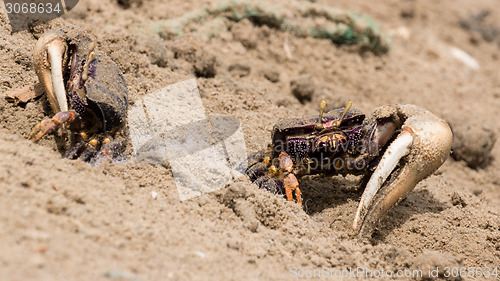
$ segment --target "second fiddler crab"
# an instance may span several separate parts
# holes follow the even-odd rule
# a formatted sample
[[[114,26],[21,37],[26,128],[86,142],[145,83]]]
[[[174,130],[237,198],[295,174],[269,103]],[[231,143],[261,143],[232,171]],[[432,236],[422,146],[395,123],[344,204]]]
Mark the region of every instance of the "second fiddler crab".
[[[128,100],[128,89],[122,73],[118,67],[109,57],[96,51],[96,44],[87,33],[77,27],[67,27],[63,29],[46,31],[38,40],[34,49],[33,62],[35,71],[45,91],[54,116],[44,120],[32,130],[29,138],[36,142],[49,133],[61,127],[71,131],[71,144],[65,153],[64,157],[71,158],[79,158],[85,161],[90,161],[98,155],[109,155],[113,157],[122,150],[124,141],[121,134],[126,124]]]
[[[272,143],[266,151],[262,151],[250,156],[246,175],[260,187],[275,193],[284,193],[290,202],[294,196],[298,203],[302,205],[302,198],[298,180],[301,176],[315,174],[368,175],[369,179],[362,195],[352,227],[354,232],[361,237],[367,237],[372,233],[377,223],[388,211],[400,201],[421,181],[441,166],[450,154],[452,139],[452,133],[449,126],[446,122],[427,110],[417,106],[403,104],[382,106],[376,109],[369,119],[359,110],[351,108],[352,104],[349,100],[345,107],[325,113],[326,101],[321,101],[319,116],[283,120],[275,125],[272,134]]]

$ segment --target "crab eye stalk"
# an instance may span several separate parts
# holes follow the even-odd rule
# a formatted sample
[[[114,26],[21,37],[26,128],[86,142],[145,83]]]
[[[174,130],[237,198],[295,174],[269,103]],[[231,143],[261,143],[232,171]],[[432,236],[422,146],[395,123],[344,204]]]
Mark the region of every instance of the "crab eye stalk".
[[[322,101],[320,108],[320,116],[318,122],[315,126],[315,129],[320,130],[320,134],[326,131],[329,131],[333,129],[338,129],[340,126],[346,115],[351,108],[352,104],[351,100],[348,100],[345,107],[344,111],[340,117],[337,121],[331,120],[326,122],[325,124],[321,123],[324,110],[326,106],[326,102]]]
[[[338,128],[341,124],[342,120],[344,119],[348,111],[349,111],[352,106],[352,101],[350,100],[348,100],[346,104],[345,109],[343,113],[339,119],[339,120],[334,123],[333,126],[334,127]]]
[[[317,124],[315,125],[315,129],[319,130],[323,130],[324,128],[322,122],[324,111],[326,107],[326,102],[327,101],[323,100],[322,101],[320,104],[320,110]]]
[[[84,66],[82,76],[82,80],[85,81],[88,79],[89,67],[90,63],[94,60],[95,56],[95,51],[94,51],[96,46],[95,42],[92,42],[89,49],[90,49],[89,54]]]

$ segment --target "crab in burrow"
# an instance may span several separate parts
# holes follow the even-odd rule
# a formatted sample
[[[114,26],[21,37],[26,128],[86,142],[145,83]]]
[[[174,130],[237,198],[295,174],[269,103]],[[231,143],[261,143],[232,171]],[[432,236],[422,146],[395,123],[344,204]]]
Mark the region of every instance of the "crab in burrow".
[[[452,133],[448,124],[432,113],[418,106],[402,104],[382,106],[376,109],[369,119],[360,111],[351,107],[352,103],[348,101],[346,107],[324,113],[327,102],[321,101],[319,117],[295,118],[280,121],[274,126],[272,134],[272,143],[266,151],[262,151],[250,156],[246,173],[252,181],[260,187],[275,193],[286,194],[287,200],[292,202],[294,194],[298,204],[303,203],[297,177],[314,174],[337,175],[365,175],[367,180],[352,226],[354,233],[361,237],[367,237],[372,233],[376,225],[386,212],[400,201],[422,180],[431,174],[441,166],[450,154],[452,139]]]
[[[29,136],[35,143],[46,135],[62,127],[64,136],[68,129],[71,133],[70,138],[71,142],[64,154],[65,158],[79,158],[85,161],[91,161],[98,156],[106,156],[115,157],[123,150],[125,141],[122,135],[126,122],[128,101],[128,89],[122,73],[116,64],[108,56],[96,52],[96,45],[87,33],[77,28],[66,28],[62,30],[52,30],[45,33],[40,37],[35,46],[33,58],[34,68],[40,82],[44,87],[51,109],[55,115],[51,118],[45,119],[33,129]]]

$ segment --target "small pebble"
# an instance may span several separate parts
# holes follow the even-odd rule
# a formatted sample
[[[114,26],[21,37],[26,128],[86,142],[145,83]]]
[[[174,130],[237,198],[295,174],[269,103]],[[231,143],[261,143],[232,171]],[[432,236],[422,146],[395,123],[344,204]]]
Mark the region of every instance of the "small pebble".
[[[280,81],[280,73],[277,71],[273,71],[275,70],[268,69],[263,72],[264,77],[271,82],[275,83]]]
[[[229,66],[228,70],[233,74],[239,77],[244,77],[249,75],[251,70],[250,66],[243,64],[236,63]]]
[[[461,205],[460,206],[462,207],[466,207],[467,205],[467,204],[460,194],[456,192],[454,192],[451,196],[451,202],[453,206]]]
[[[0,50],[3,50],[7,45],[8,44],[7,41],[3,40],[0,40]]]
[[[217,59],[215,56],[206,52],[202,52],[198,57],[197,55],[196,61],[193,66],[194,68],[195,74],[197,77],[212,78],[216,75],[217,71],[216,72]]]
[[[290,86],[292,90],[292,94],[302,103],[304,103],[312,100],[312,98],[315,92],[315,88],[316,86],[314,80],[311,76],[307,75],[303,75],[294,79],[290,82]]]
[[[239,22],[233,25],[233,26],[231,30],[235,39],[241,42],[241,43],[244,47],[248,49],[252,49],[256,48],[259,39],[257,35],[254,30],[255,30],[253,24],[248,19],[244,19]]]
[[[195,254],[201,258],[205,258],[206,256],[206,254],[204,252],[200,251],[196,251]]]
[[[157,199],[158,195],[159,194],[155,191],[153,191],[151,192],[151,196],[153,199]]]
[[[454,136],[452,146],[452,157],[456,160],[464,160],[470,168],[477,169],[486,167],[493,159],[491,152],[496,142],[497,136],[495,132],[488,128],[484,127],[480,124],[465,122],[450,123]]]
[[[111,270],[104,273],[105,278],[106,277],[114,279],[127,280],[132,280],[134,281],[139,280],[138,277],[131,273],[118,270]]]

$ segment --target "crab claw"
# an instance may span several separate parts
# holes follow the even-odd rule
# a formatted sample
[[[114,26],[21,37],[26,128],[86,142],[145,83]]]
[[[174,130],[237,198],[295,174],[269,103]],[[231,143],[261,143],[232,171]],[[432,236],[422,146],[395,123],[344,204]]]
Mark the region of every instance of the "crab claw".
[[[382,107],[376,110],[374,114],[376,119],[385,118],[392,118],[395,123],[400,126],[401,132],[395,140],[388,147],[371,177],[361,198],[353,225],[353,230],[361,237],[365,237],[371,234],[378,221],[384,216],[386,212],[400,201],[415,187],[417,183],[431,174],[442,165],[449,155],[452,141],[452,132],[446,122],[425,109],[412,105],[397,105]]]
[[[68,59],[68,46],[63,32],[59,31],[54,31],[46,33],[40,37],[35,46],[33,57],[34,68],[39,80],[44,87],[50,104],[52,109],[55,113],[62,111],[68,111],[68,107],[63,77],[63,70],[66,66]]]

